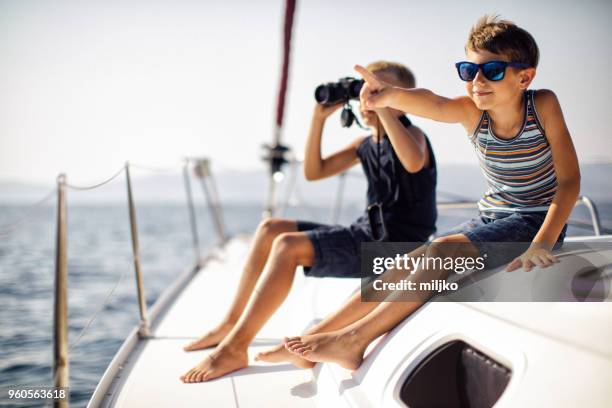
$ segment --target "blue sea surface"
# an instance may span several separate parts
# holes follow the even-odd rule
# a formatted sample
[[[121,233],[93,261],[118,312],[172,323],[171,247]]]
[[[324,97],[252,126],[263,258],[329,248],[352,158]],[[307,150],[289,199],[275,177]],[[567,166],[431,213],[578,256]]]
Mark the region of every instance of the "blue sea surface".
[[[138,324],[138,314],[127,208],[125,204],[68,206],[69,319],[71,405],[85,406],[107,366],[127,335]],[[30,386],[52,386],[52,337],[55,246],[55,207],[52,201],[49,205],[35,208],[28,216],[28,220],[7,233],[0,232],[0,390]],[[137,207],[137,214],[145,292],[148,306],[152,305],[166,287],[194,261],[194,250],[186,204],[142,204]],[[262,207],[256,204],[224,206],[224,218],[228,231],[232,234],[252,232],[261,219]],[[207,207],[199,205],[196,209],[202,251],[213,246],[217,240]],[[329,222],[331,214],[330,207],[288,207],[286,217]],[[445,210],[440,212],[439,230],[443,231],[473,216],[474,210]],[[24,216],[24,206],[0,206],[0,227]],[[362,210],[358,205],[345,205],[339,222],[348,223],[357,217]],[[597,203],[607,229],[611,227],[612,203]],[[571,227],[570,235],[588,235],[592,233],[589,229]],[[573,216],[587,222],[589,213],[578,207]],[[100,309],[95,319],[80,338],[79,335]],[[0,401],[5,401],[6,395],[1,395]]]

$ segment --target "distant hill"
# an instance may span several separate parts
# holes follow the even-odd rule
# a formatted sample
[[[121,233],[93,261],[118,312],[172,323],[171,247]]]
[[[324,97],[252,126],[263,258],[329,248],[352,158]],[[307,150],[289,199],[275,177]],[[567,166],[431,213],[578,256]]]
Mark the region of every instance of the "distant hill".
[[[262,166],[262,170],[226,170],[214,174],[220,195],[223,203],[265,203],[268,187],[267,172]],[[461,165],[444,165],[439,167],[438,197],[440,201],[462,199],[477,200],[484,190],[484,182],[479,169],[475,166]],[[178,169],[176,174],[137,174],[133,181],[134,195],[137,202],[184,202],[185,195],[182,175]],[[299,167],[297,170],[295,187],[290,195],[290,201],[313,206],[327,205],[335,199],[339,180],[335,178],[314,182],[306,182]],[[581,167],[582,175],[582,194],[589,196],[597,202],[612,202],[612,192],[610,188],[610,180],[612,176],[612,164],[586,164]],[[51,183],[47,185],[0,181],[0,204],[23,204],[36,202],[55,186]],[[121,177],[102,188],[90,191],[69,191],[68,203],[90,203],[121,202],[126,199],[125,180]],[[362,205],[365,200],[365,183],[360,169],[356,167],[346,179],[343,200],[346,204]],[[287,200],[286,188],[292,172],[288,170],[285,179],[281,184],[279,200]],[[201,200],[202,190],[197,179],[192,179],[192,187],[197,200]]]

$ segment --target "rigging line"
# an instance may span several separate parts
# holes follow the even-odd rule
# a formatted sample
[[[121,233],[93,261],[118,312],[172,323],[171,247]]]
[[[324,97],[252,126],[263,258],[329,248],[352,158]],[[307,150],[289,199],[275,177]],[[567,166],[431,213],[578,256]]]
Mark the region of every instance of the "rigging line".
[[[74,190],[91,190],[102,186],[112,181],[118,177],[125,170],[125,166],[122,166],[120,170],[115,173],[114,175],[107,179],[101,182],[91,186],[78,186],[67,183],[66,182],[65,186]]]
[[[130,268],[125,268],[124,271],[111,289],[106,296],[104,300],[92,316],[87,323],[81,330],[77,336],[74,342],[69,346],[68,353],[70,354],[74,348],[78,344],[85,333],[93,323],[100,313],[108,304],[110,299],[121,282],[127,273]]]
[[[16,230],[21,224],[41,216],[39,215],[41,214],[33,215],[33,211],[37,208],[43,205],[56,195],[56,188],[54,188],[41,199],[38,201],[26,207],[24,216],[18,219],[0,226],[0,237],[4,237],[9,235]]]
[[[69,354],[73,349],[79,342],[86,332],[106,306],[108,305],[111,298],[121,282],[129,271],[130,268],[125,268],[123,272],[119,277],[115,284],[107,294],[104,300],[100,306],[96,310],[85,326],[81,330],[77,336],[75,340],[69,347]],[[156,240],[149,243],[141,249],[141,255],[144,250],[150,248],[152,243],[156,243],[159,241]],[[135,255],[131,254],[125,258],[133,262]]]
[[[123,273],[120,276],[117,281],[108,293],[102,303],[94,313],[85,326],[81,330],[74,341],[69,347],[69,353],[75,348],[82,338],[99,315],[109,303],[111,298],[121,282],[129,271],[129,268],[125,268]],[[154,246],[154,244],[157,244],[161,242],[161,239],[154,239],[150,241],[140,249],[140,257],[147,250]],[[135,255],[131,254],[125,258],[130,261],[134,261],[134,256]]]

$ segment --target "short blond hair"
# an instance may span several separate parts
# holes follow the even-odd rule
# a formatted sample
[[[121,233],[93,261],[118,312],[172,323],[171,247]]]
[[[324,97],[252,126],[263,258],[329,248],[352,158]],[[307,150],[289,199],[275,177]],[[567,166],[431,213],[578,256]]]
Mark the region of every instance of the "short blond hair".
[[[411,70],[404,65],[399,63],[380,60],[369,64],[366,68],[373,73],[382,72],[393,74],[403,88],[413,88],[416,86],[416,82],[415,77]]]
[[[493,53],[507,56],[513,62],[526,63],[529,67],[536,68],[539,61],[539,49],[535,40],[532,35],[512,22],[507,20],[500,19],[499,15],[488,14],[481,17],[471,29],[469,35],[465,48],[466,52],[470,50],[477,53],[480,50],[485,50]]]

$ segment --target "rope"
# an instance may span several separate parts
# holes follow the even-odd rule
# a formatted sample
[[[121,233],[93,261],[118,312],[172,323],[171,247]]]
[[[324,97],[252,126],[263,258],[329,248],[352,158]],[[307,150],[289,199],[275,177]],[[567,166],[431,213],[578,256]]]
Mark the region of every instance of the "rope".
[[[26,222],[41,216],[41,214],[33,215],[33,211],[37,208],[48,202],[57,193],[55,188],[38,201],[30,205],[25,209],[26,213],[23,217],[11,222],[5,224],[0,227],[0,237],[5,237],[9,235],[13,232],[22,224]]]
[[[119,278],[115,284],[108,293],[102,303],[92,316],[87,323],[79,333],[77,337],[73,343],[69,346],[68,353],[71,353],[74,347],[78,344],[85,333],[93,323],[96,319],[101,311],[108,305],[110,299],[121,282],[127,273],[129,268],[126,268]]]
[[[123,272],[110,290],[105,297],[103,302],[96,310],[92,316],[81,330],[74,341],[69,347],[68,351],[70,354],[77,345],[84,336],[99,315],[109,303],[111,298],[121,282],[129,271],[129,268],[126,268]],[[140,249],[140,255],[155,244],[156,244],[162,241],[158,238],[148,242],[145,246]],[[134,255],[130,254],[126,259],[132,261],[134,260]]]
[[[91,190],[102,186],[112,181],[118,177],[125,170],[125,166],[124,166],[112,176],[109,178],[101,182],[91,186],[78,186],[67,183],[65,183],[66,187],[70,188],[74,190]]]

